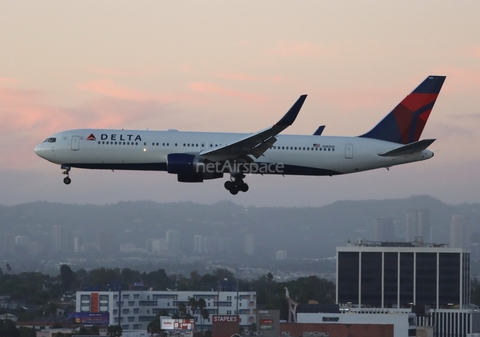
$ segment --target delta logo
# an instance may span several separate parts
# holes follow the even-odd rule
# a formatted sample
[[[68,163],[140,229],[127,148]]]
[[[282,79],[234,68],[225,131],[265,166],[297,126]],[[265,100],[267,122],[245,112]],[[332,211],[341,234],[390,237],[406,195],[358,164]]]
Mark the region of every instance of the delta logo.
[[[94,134],[90,134],[87,138],[88,141],[96,141],[96,136],[95,138]]]

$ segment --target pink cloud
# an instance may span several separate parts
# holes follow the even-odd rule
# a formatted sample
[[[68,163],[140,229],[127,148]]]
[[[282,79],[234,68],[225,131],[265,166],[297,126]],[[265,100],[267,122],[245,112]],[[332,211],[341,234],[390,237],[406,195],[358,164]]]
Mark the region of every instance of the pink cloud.
[[[98,94],[108,97],[134,101],[155,100],[159,98],[156,95],[126,88],[121,86],[117,84],[111,80],[104,79],[102,80],[97,80],[79,84],[77,86],[79,89],[84,90]]]
[[[0,150],[0,166],[7,168],[16,168],[23,167],[38,160],[33,151],[35,146],[49,136],[62,130],[78,128],[119,128],[157,117],[164,105],[160,100],[141,100],[150,95],[128,93],[127,97],[133,100],[118,99],[126,94],[120,90],[116,90],[114,85],[108,92],[112,96],[92,101],[79,108],[73,109],[56,107],[46,102],[44,95],[41,91],[13,89],[0,89],[0,117],[2,121],[0,125],[0,138],[3,146]]]
[[[0,85],[9,85],[16,84],[20,81],[18,79],[14,78],[12,78],[0,77]]]
[[[265,97],[261,95],[257,94],[252,94],[234,90],[230,89],[226,89],[216,84],[207,82],[193,82],[188,85],[189,88],[194,91],[204,93],[208,93],[216,95],[223,96],[238,98],[255,102],[264,101]]]

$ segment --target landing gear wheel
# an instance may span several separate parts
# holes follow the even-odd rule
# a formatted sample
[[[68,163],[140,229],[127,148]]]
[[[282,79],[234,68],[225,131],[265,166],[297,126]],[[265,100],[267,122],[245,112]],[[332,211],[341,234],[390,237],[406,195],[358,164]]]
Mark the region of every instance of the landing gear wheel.
[[[243,192],[247,192],[249,189],[249,188],[248,184],[245,183],[239,186],[239,190]]]
[[[234,185],[232,181],[226,181],[224,184],[225,189],[229,190],[230,191]]]
[[[69,185],[71,182],[71,180],[68,176],[64,178],[63,181],[66,185]]]
[[[234,186],[229,190],[232,195],[234,195],[238,194],[238,190],[239,191],[237,187],[235,186]]]

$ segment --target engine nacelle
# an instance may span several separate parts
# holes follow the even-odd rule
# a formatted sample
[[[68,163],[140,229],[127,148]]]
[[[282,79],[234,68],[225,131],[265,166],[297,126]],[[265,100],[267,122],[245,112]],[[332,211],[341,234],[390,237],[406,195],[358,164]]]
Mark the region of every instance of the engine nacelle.
[[[199,162],[198,158],[195,155],[182,153],[167,154],[167,172],[174,174],[185,174],[198,173],[196,169]]]
[[[210,171],[206,169],[204,163],[199,160],[195,155],[182,153],[176,153],[167,155],[167,173],[177,174],[177,178],[179,182],[203,182],[203,180],[222,178],[223,176],[223,172],[216,172],[213,170]]]

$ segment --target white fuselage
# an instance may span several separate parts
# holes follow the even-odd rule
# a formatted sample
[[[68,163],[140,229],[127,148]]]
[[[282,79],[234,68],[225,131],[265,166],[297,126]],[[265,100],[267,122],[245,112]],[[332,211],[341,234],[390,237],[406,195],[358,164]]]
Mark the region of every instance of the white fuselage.
[[[95,169],[166,170],[167,156],[173,153],[185,153],[197,155],[203,150],[211,150],[231,143],[249,134],[230,133],[184,132],[173,130],[163,131],[114,130],[106,129],[78,129],[58,133],[36,147],[35,153],[53,163],[74,167]],[[285,166],[285,171],[281,174],[310,175],[330,175],[351,173],[428,159],[433,156],[433,152],[426,150],[412,154],[401,156],[386,157],[379,154],[401,147],[401,144],[363,137],[318,136],[306,135],[281,135],[276,135],[277,141],[257,159],[250,155],[252,161],[264,163],[277,163]]]

